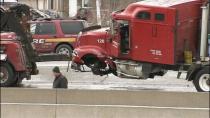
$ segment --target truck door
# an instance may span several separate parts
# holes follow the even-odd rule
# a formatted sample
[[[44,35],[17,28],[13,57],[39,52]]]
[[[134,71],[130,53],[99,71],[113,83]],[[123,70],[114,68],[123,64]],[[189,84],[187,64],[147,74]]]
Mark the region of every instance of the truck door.
[[[119,39],[119,32],[118,34],[119,30],[118,24],[116,20],[114,20],[112,21],[111,32],[111,37],[109,43],[111,45],[107,45],[107,48],[110,48],[109,52],[110,50],[110,55],[116,57],[118,57],[120,52],[119,51],[120,49],[119,48],[120,44]],[[109,46],[111,47],[108,47]]]
[[[149,50],[153,48],[153,43],[154,43],[152,39],[152,14],[150,9],[141,9],[136,13],[135,18],[134,20],[133,18],[132,27],[132,59],[135,60],[148,62],[152,62],[152,56],[149,51]]]
[[[129,21],[123,20],[118,20],[114,22],[114,27],[113,25],[114,31],[111,44],[111,52],[112,56],[119,57],[124,57],[126,58],[128,54],[129,56],[130,50],[130,28]]]
[[[175,40],[175,36],[176,18],[176,10],[172,9],[164,8],[160,8],[162,9],[153,9],[153,20],[152,33],[153,47],[154,48],[150,49],[150,52],[153,56],[153,62],[165,64],[174,64],[174,55],[175,43],[174,45]]]
[[[53,48],[53,46],[48,43],[46,43],[46,40],[49,39],[53,39],[57,38],[57,36],[56,25],[52,22],[38,22],[40,23],[35,23],[31,24],[31,32],[33,36],[33,44],[34,44],[37,51],[41,53],[51,52],[51,51]]]

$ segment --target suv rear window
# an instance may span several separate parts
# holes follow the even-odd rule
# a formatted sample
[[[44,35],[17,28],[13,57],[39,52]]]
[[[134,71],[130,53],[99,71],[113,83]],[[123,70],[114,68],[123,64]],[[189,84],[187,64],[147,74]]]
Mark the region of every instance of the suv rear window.
[[[84,26],[82,22],[61,22],[60,25],[61,23],[61,28],[64,34],[77,34],[82,30],[84,29]]]
[[[42,22],[44,23],[35,23],[31,24],[31,32],[32,34],[45,35],[55,35],[56,33],[56,28],[54,23],[45,22],[47,23]]]

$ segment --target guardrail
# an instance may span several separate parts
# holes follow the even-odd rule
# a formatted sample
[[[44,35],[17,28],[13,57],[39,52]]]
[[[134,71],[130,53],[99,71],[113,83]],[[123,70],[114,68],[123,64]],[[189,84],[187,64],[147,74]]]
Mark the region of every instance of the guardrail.
[[[12,88],[1,88],[1,112],[2,118],[140,118],[204,118],[209,118],[209,93],[173,92],[149,91],[137,91],[109,90],[72,90],[34,89]]]

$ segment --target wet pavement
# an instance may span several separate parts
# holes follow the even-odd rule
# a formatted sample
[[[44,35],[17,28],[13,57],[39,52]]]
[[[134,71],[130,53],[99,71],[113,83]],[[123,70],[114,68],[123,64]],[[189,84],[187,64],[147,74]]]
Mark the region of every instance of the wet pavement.
[[[68,73],[67,70],[68,62],[40,62],[42,63],[37,63],[40,74],[35,76],[34,77],[33,75],[31,80],[23,80],[22,85],[21,83],[20,87],[31,88],[52,88],[52,83],[54,79],[52,72],[52,68],[55,66],[59,66],[61,70],[61,71],[67,78],[69,83],[68,86],[71,89],[84,89],[105,90],[150,90],[165,91],[169,91],[190,92],[196,92],[196,91],[192,83],[185,80],[184,79],[186,75],[187,74],[182,74],[181,79],[176,79],[177,73],[178,72],[170,71],[164,76],[162,77],[155,77],[155,79],[140,80],[134,79],[125,79],[119,78],[113,75],[101,76],[97,76],[92,74],[88,68],[84,69],[88,72],[74,72],[76,71],[70,69]]]

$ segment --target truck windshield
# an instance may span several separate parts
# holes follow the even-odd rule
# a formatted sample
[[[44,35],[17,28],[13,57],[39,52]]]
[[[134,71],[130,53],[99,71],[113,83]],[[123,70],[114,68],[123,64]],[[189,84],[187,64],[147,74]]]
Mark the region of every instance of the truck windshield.
[[[117,35],[120,35],[120,46],[121,50],[120,48],[122,54],[127,54],[129,52],[130,48],[130,32],[129,21],[123,20],[114,20],[112,24],[114,26],[110,27],[114,29],[112,29],[113,35],[119,34]]]

